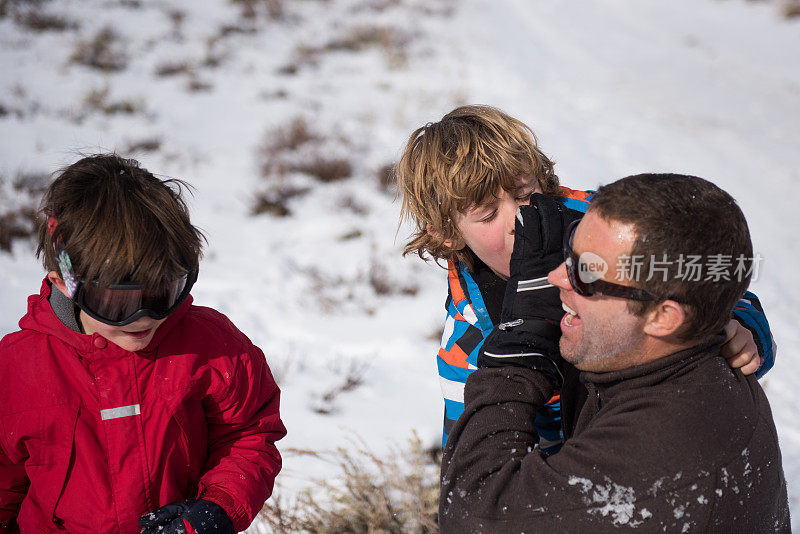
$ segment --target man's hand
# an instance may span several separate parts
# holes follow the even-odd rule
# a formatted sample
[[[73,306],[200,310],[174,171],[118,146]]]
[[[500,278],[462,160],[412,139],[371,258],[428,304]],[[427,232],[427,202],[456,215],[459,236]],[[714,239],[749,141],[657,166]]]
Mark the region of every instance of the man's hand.
[[[551,197],[541,194],[533,194],[529,205],[520,207],[517,212],[514,249],[510,261],[510,278],[508,282],[501,312],[501,322],[488,336],[478,356],[478,367],[500,367],[510,365],[521,366],[538,370],[548,375],[554,385],[559,386],[562,380],[558,342],[560,335],[559,323],[564,314],[557,289],[547,282],[547,274],[563,261],[563,236],[569,223],[582,215],[567,208]]]
[[[761,365],[763,360],[759,355],[752,333],[735,319],[731,319],[724,329],[725,335],[725,341],[721,348],[721,354],[726,358],[728,365],[735,369],[737,368],[741,370],[743,374],[748,375],[754,373]]]
[[[223,509],[217,504],[207,500],[190,500],[168,504],[152,512],[147,513],[139,519],[139,524],[142,528],[142,534],[234,534],[235,531],[231,520]]]

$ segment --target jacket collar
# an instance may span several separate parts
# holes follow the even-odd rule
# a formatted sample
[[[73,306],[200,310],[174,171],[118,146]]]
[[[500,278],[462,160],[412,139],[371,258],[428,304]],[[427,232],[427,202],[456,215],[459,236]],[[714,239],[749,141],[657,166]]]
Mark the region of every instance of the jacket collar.
[[[707,341],[686,349],[657,359],[648,363],[617,371],[602,373],[597,373],[585,371],[580,374],[581,382],[593,384],[599,389],[611,392],[655,385],[664,381],[671,377],[688,372],[697,367],[701,362],[713,357],[718,357],[720,353],[720,348],[725,338],[721,335],[716,335]]]

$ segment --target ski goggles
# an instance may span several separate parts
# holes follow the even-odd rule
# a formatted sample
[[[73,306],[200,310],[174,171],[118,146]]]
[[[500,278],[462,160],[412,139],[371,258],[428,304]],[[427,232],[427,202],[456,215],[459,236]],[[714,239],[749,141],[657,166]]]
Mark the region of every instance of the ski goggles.
[[[575,230],[580,222],[579,218],[570,224],[565,235],[563,248],[566,268],[570,284],[577,294],[588,297],[599,294],[639,301],[657,301],[664,300],[643,289],[618,284],[600,279],[589,281],[583,280],[579,272],[581,260],[572,248],[572,241]]]
[[[157,290],[152,290],[134,282],[126,282],[110,285],[101,285],[96,281],[84,281],[76,277],[72,268],[71,261],[65,250],[61,236],[56,233],[57,221],[52,216],[48,220],[48,230],[51,236],[56,257],[69,296],[77,306],[89,316],[103,323],[113,326],[124,326],[146,316],[158,320],[165,318],[175,311],[188,296],[197,278],[197,270],[189,270]]]

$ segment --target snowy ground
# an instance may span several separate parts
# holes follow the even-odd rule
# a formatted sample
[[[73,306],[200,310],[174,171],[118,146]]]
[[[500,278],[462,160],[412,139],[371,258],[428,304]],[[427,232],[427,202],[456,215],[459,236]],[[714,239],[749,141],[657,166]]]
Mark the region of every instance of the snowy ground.
[[[272,3],[272,14],[259,1],[253,17],[242,16],[243,6],[221,0],[85,1],[49,0],[37,10],[75,23],[64,31],[31,31],[16,14],[28,12],[27,2],[0,3],[9,11],[0,21],[0,173],[8,181],[21,174],[49,172],[76,159],[76,151],[129,150],[152,172],[188,179],[197,189],[191,204],[196,224],[205,230],[210,242],[194,294],[197,302],[223,311],[264,350],[283,390],[282,413],[289,431],[282,448],[331,449],[358,433],[376,452],[405,441],[414,427],[430,445],[439,439],[442,409],[434,359],[446,290],[441,269],[398,254],[409,228],[397,229],[399,205],[379,184],[380,169],[397,158],[410,131],[463,103],[493,103],[532,126],[566,186],[587,189],[629,174],[648,171],[679,171],[713,179],[738,199],[750,223],[755,248],[764,258],[761,277],[752,287],[763,301],[779,348],[778,363],[765,382],[779,432],[794,516],[800,516],[800,412],[795,396],[800,340],[793,313],[800,305],[800,287],[791,280],[798,259],[800,215],[793,202],[800,194],[800,155],[797,126],[800,115],[800,22],[782,18],[775,4],[729,0],[549,2],[469,0],[298,0]],[[298,118],[304,119],[318,138],[279,158],[295,161],[336,157],[350,162],[352,178],[326,184],[300,173],[262,178],[264,139]],[[0,335],[13,331],[25,308],[25,296],[38,289],[42,274],[29,241],[19,240],[10,254],[0,253],[3,284]],[[75,62],[76,48],[108,25],[120,36],[110,56],[126,66],[104,72]],[[311,189],[287,202],[290,216],[249,215],[257,192],[276,191],[276,183]],[[289,456],[279,481],[286,489],[297,488],[326,469]],[[348,375],[361,377],[363,384],[326,402],[324,394],[343,385]],[[0,184],[0,211],[19,201],[12,189]]]

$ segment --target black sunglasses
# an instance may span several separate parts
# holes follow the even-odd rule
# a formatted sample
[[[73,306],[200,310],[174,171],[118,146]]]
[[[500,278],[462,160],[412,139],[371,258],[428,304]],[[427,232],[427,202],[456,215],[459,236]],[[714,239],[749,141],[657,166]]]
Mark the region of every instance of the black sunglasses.
[[[587,283],[581,279],[578,272],[580,261],[579,257],[572,248],[572,241],[575,230],[581,219],[577,219],[570,224],[565,235],[563,248],[567,273],[572,288],[581,296],[591,296],[598,293],[603,295],[639,301],[657,301],[664,300],[645,290],[598,279]]]

